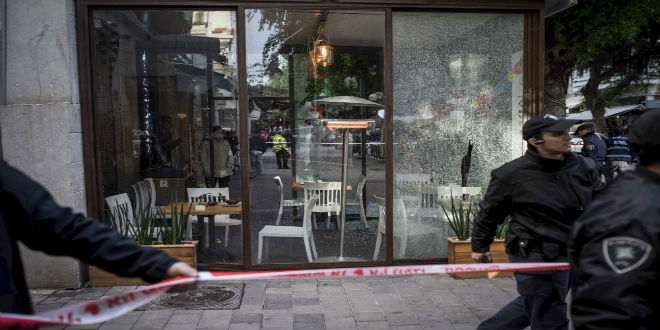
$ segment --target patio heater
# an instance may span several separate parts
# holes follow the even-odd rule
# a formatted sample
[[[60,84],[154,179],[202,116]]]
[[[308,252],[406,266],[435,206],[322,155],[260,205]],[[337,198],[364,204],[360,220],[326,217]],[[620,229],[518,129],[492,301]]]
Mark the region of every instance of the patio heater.
[[[346,213],[346,193],[349,150],[350,150],[349,135],[349,130],[362,130],[373,126],[375,120],[351,119],[322,119],[321,121],[326,128],[333,130],[340,131],[342,135],[343,146],[342,151],[342,162],[341,185],[342,189],[340,201],[341,214],[340,221],[340,248],[338,261],[360,261],[363,259],[357,258],[345,257],[343,253],[344,251],[344,242]]]

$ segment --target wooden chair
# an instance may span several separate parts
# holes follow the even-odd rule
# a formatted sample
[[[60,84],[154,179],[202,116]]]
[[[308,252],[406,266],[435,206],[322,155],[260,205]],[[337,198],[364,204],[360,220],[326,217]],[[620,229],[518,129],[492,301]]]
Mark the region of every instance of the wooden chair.
[[[278,226],[266,225],[263,229],[259,231],[258,242],[258,251],[257,262],[259,265],[262,261],[262,253],[265,248],[265,256],[267,259],[269,250],[269,240],[276,237],[283,238],[302,238],[304,242],[306,255],[309,262],[313,262],[313,260],[318,258],[311,225],[311,217],[313,210],[313,205],[315,205],[320,197],[316,195],[312,195],[306,203],[302,227],[294,226]]]
[[[220,202],[218,195],[221,194],[228,198],[229,194],[228,187],[222,188],[187,188],[188,200],[190,202],[209,202],[211,201]],[[229,215],[225,214],[218,214],[214,216],[214,226],[225,226],[225,231],[224,246],[227,247],[228,245],[229,230],[230,226],[238,226],[242,225],[242,221],[238,219],[231,219]],[[198,222],[197,216],[191,215],[188,222],[188,233],[191,233],[191,226],[192,222]],[[210,239],[215,239],[213,236],[204,241],[208,243]],[[207,233],[210,231],[204,231]]]
[[[280,205],[277,218],[275,224],[275,225],[279,225],[282,215],[284,207],[295,207],[304,206],[304,201],[284,199],[284,191],[282,182],[280,176],[274,176],[274,180],[277,186],[280,191]]]
[[[305,206],[307,206],[308,202],[311,198],[311,196],[318,195],[318,199],[317,203],[313,205],[312,214],[312,221],[314,224],[314,228],[317,228],[315,213],[327,212],[328,217],[326,223],[326,228],[329,228],[330,224],[330,217],[333,212],[337,214],[337,226],[339,229],[339,221],[340,213],[342,212],[340,202],[341,204],[341,182],[304,182],[304,192]]]
[[[363,195],[364,188],[367,180],[365,176],[361,175],[358,180],[358,183],[356,191],[356,199],[351,200],[347,200],[346,206],[359,206],[360,218],[364,224],[365,228],[369,228],[367,222],[364,202]]]

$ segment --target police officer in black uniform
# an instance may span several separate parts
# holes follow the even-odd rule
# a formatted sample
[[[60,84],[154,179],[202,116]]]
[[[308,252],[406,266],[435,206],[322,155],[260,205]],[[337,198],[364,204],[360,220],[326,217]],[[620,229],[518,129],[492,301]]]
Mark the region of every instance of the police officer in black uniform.
[[[569,243],[569,249],[572,269],[574,275],[571,314],[575,330],[592,329],[657,329],[660,325],[660,262],[658,252],[660,245],[660,110],[654,110],[639,117],[633,124],[628,137],[633,150],[639,158],[640,163],[635,170],[622,172],[575,223]]]
[[[489,249],[494,237],[497,226],[503,222],[508,215],[512,216],[506,239],[506,250],[511,262],[568,262],[566,243],[573,222],[590,202],[595,191],[603,188],[593,161],[570,152],[570,136],[566,130],[576,122],[548,115],[531,118],[523,125],[523,138],[528,142],[528,149],[524,156],[510,162],[492,171],[490,183],[480,207],[480,212],[475,220],[472,232],[472,258],[477,261],[493,261]],[[569,271],[539,271],[535,272],[516,272],[515,277],[519,296],[490,318],[484,321],[477,329],[522,329],[531,325],[531,329],[566,329],[568,325],[567,310],[565,300],[569,285]]]
[[[576,129],[576,133],[583,139],[583,147],[581,151],[581,155],[592,159],[601,173],[604,166],[607,152],[607,145],[600,137],[596,135],[594,125],[590,123],[587,123],[580,126]]]
[[[131,238],[124,237],[115,230],[94,219],[85,218],[82,214],[74,214],[71,209],[57,205],[51,195],[39,184],[29,178],[20,171],[8,165],[0,157],[0,312],[29,314],[33,312],[18,245],[19,241],[32,249],[41,251],[52,255],[71,256],[121,276],[139,277],[149,282],[155,282],[167,278],[179,276],[197,276],[197,271],[186,264],[175,259],[159,250],[149,247],[141,247]]]

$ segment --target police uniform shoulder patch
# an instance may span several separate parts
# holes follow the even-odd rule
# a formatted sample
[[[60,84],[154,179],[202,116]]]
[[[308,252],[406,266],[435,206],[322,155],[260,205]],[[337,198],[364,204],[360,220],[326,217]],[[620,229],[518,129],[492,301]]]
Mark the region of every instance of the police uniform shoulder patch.
[[[611,269],[618,274],[623,274],[633,270],[640,266],[646,261],[652,250],[652,246],[646,242],[636,238],[623,236],[618,236],[605,239],[602,246],[604,258]]]

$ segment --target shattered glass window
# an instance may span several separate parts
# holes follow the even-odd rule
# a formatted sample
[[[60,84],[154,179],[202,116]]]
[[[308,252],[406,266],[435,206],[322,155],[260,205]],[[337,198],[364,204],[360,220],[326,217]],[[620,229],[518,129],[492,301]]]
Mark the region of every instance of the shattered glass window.
[[[449,206],[449,193],[457,200],[462,197],[478,200],[488,184],[491,170],[522,154],[522,102],[523,34],[524,16],[520,14],[436,13],[393,12],[393,112],[394,214],[400,214],[394,218],[394,258],[447,258],[447,237],[455,236],[442,209]]]

